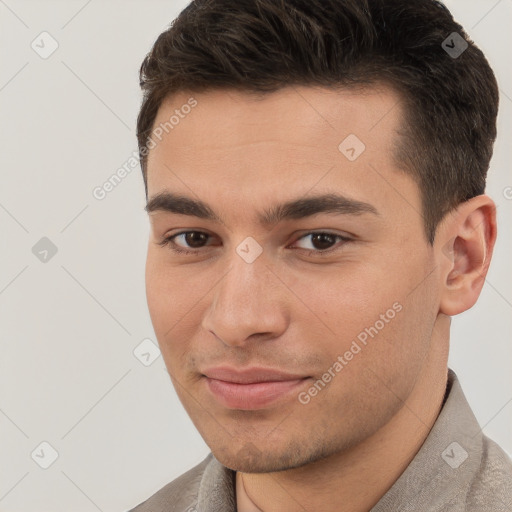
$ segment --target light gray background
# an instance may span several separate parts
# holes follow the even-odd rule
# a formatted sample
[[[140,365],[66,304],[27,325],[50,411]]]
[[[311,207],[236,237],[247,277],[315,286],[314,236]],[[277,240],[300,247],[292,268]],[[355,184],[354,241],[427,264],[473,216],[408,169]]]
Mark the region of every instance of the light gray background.
[[[132,352],[145,338],[155,339],[145,301],[144,268],[148,231],[142,179],[138,165],[102,202],[93,197],[92,190],[106,181],[136,151],[135,122],[140,100],[137,69],[156,37],[188,2],[182,1],[130,0],[54,1],[0,0],[0,88],[1,134],[0,236],[2,245],[0,271],[0,511],[121,511],[132,507],[205,457],[209,451],[178,402],[160,356],[147,367]],[[499,238],[489,276],[477,306],[454,319],[450,365],[458,373],[466,394],[485,432],[512,454],[512,377],[511,373],[512,289],[510,257],[512,253],[510,149],[512,110],[512,82],[510,72],[512,0],[450,0],[447,5],[486,54],[498,76],[501,92],[499,133],[487,188],[498,204]],[[48,237],[57,247],[58,253],[43,264],[31,250],[42,237]],[[47,30],[60,46],[49,58],[43,59],[30,47],[33,40],[48,50],[49,40],[42,43],[38,35]],[[50,451],[38,445],[45,440],[59,453],[56,461],[46,470],[37,465],[49,460]]]

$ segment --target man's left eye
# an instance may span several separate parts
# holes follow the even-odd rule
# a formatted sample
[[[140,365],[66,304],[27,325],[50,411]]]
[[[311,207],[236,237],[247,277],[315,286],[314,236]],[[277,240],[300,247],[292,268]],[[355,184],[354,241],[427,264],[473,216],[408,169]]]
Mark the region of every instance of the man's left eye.
[[[322,253],[334,250],[332,246],[336,244],[336,242],[343,242],[342,244],[351,240],[351,239],[347,237],[326,232],[315,232],[313,233],[309,233],[303,236],[296,241],[295,244],[303,240],[306,242],[299,248],[312,252],[317,252]]]

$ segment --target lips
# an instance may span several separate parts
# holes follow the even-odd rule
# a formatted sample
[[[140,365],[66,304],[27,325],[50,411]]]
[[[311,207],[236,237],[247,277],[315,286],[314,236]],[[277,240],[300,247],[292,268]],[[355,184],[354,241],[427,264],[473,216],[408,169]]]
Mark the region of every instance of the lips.
[[[254,367],[241,370],[228,367],[219,367],[206,370],[203,373],[208,390],[221,405],[231,409],[253,410],[261,409],[273,404],[295,397],[299,389],[309,377],[284,372],[268,368]]]

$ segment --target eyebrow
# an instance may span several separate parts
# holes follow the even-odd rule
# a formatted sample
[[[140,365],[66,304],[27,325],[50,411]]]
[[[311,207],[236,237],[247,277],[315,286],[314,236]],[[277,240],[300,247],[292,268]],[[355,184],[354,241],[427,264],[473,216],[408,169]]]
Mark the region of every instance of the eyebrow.
[[[331,193],[308,197],[302,197],[279,204],[257,214],[257,218],[262,225],[272,225],[288,219],[300,219],[323,213],[341,215],[358,215],[369,213],[376,215],[380,215],[376,208],[370,204]],[[144,208],[148,214],[160,211],[177,214],[192,216],[220,223],[224,223],[219,215],[205,202],[178,194],[164,191],[157,194],[150,199]]]

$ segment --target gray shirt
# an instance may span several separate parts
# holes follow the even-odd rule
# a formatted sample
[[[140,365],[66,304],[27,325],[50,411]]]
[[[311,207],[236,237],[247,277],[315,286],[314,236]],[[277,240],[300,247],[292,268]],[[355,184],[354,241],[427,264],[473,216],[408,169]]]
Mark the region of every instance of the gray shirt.
[[[440,413],[429,434],[417,454],[403,473],[370,512],[464,512],[512,512],[512,461],[498,445],[484,435],[464,395],[455,373],[449,369],[445,401]],[[165,486],[129,512],[236,512],[235,472],[225,467],[210,453],[204,461]]]

